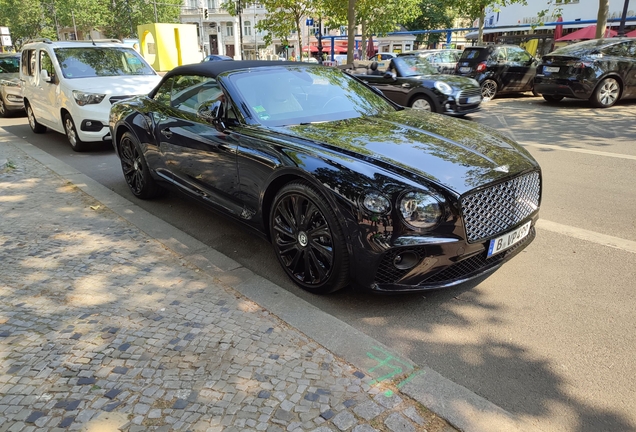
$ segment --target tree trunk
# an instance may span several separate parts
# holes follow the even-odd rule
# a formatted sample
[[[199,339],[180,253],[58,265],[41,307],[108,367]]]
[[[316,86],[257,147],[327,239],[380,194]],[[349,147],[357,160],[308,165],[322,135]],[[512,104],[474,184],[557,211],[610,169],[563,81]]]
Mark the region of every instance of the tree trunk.
[[[362,37],[361,44],[361,59],[366,60],[368,60],[366,53],[367,40],[366,39],[366,22],[364,19],[361,24],[361,33]]]
[[[597,39],[604,37],[606,29],[608,16],[609,6],[609,0],[599,0],[599,6],[597,19],[596,34]]]
[[[348,0],[348,10],[347,14],[348,24],[348,39],[347,60],[347,64],[353,64],[354,57],[353,52],[355,44],[355,0]]]
[[[485,23],[485,8],[483,5],[480,9],[479,23],[478,40],[478,45],[482,45],[483,43],[483,35]]]
[[[302,18],[297,18],[296,21],[296,28],[297,40],[295,44],[296,58],[297,61],[303,61],[303,58],[302,45],[300,25],[300,19]]]

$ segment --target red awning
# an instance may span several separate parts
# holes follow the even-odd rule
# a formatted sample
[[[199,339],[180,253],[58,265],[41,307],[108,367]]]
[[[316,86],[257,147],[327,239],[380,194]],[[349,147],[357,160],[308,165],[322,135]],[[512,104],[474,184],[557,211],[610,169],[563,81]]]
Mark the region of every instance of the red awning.
[[[581,29],[568,34],[560,38],[556,39],[556,41],[588,40],[596,38],[596,25],[591,25]],[[603,37],[607,38],[616,36],[617,32],[607,27],[605,33]]]

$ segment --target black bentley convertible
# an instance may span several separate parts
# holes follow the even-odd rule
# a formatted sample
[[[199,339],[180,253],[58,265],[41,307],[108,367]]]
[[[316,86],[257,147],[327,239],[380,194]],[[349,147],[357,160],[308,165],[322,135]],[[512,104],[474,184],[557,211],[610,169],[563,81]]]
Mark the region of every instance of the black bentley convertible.
[[[111,109],[110,126],[116,152],[121,159],[124,176],[134,196],[150,199],[169,184],[252,228],[270,240],[285,272],[298,286],[315,293],[333,292],[350,284],[384,292],[411,291],[448,287],[489,273],[527,246],[534,239],[542,188],[541,170],[535,160],[510,138],[475,123],[399,107],[357,79],[334,68],[300,63],[238,61],[201,63],[179,67],[167,73],[152,93],[116,103]]]

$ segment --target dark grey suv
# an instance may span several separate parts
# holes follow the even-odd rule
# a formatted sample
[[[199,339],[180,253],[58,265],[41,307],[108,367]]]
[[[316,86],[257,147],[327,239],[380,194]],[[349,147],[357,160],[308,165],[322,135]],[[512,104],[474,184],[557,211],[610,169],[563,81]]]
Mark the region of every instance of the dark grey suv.
[[[473,78],[479,82],[482,90],[482,96],[485,101],[492,99],[498,94],[532,91],[534,78],[536,74],[537,62],[533,56],[521,47],[514,45],[491,45],[487,46],[480,46],[468,47],[464,50],[456,68],[456,74]]]

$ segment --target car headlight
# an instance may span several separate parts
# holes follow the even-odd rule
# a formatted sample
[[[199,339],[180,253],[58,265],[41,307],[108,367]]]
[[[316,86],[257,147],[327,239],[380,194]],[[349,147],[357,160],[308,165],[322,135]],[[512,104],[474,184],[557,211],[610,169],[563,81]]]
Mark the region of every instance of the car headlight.
[[[80,91],[74,90],[73,95],[78,105],[83,106],[90,104],[100,104],[106,95],[104,94],[89,93]]]
[[[435,88],[442,93],[446,95],[449,95],[453,93],[453,90],[451,86],[444,82],[440,81],[436,81],[434,84]]]
[[[3,85],[9,87],[16,87],[20,88],[21,86],[19,82],[5,80],[1,80],[0,83],[0,85]]]
[[[429,193],[421,192],[409,192],[402,196],[399,205],[400,212],[405,223],[410,226],[417,229],[424,229],[434,227],[441,221],[443,214],[443,209],[439,199]]]
[[[362,203],[365,209],[373,213],[380,214],[385,214],[389,212],[391,208],[390,202],[388,199],[378,192],[373,191],[365,194],[362,198]]]

